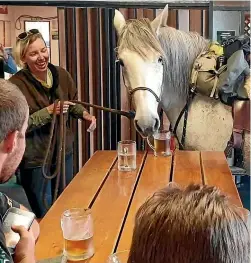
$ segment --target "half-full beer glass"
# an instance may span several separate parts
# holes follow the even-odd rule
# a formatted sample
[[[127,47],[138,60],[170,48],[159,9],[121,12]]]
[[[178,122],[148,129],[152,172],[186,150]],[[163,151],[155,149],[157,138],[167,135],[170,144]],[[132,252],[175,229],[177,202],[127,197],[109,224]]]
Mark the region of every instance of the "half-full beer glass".
[[[152,145],[149,139],[149,137],[147,137],[147,141],[150,147],[153,149],[155,157],[156,156],[167,156],[171,155],[170,143],[171,137],[171,132],[166,130],[159,130],[152,135],[154,140],[154,145]]]
[[[87,259],[93,256],[94,252],[93,235],[93,222],[90,209],[78,208],[74,208],[65,211],[62,216],[61,221],[61,225],[63,233],[64,241],[64,250],[63,254],[67,257],[68,260],[74,261],[78,261],[82,260]]]

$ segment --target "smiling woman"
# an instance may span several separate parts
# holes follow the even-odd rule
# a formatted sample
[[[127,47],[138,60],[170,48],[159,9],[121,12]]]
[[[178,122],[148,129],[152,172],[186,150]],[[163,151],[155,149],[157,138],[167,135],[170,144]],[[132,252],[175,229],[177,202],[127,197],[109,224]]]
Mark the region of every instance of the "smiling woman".
[[[23,68],[9,80],[17,85],[25,96],[29,106],[29,116],[28,129],[26,135],[26,150],[20,168],[21,182],[25,190],[33,210],[39,218],[45,215],[47,209],[45,203],[50,206],[55,199],[58,190],[60,194],[64,188],[71,180],[73,176],[72,152],[73,134],[71,127],[67,124],[66,135],[66,178],[61,180],[59,189],[55,185],[56,178],[51,181],[47,181],[44,177],[41,169],[44,160],[49,140],[50,129],[55,100],[64,101],[63,110],[64,113],[69,113],[69,117],[81,118],[90,122],[89,131],[93,131],[96,126],[96,118],[90,115],[82,105],[76,105],[69,100],[77,100],[77,92],[75,84],[70,75],[65,69],[55,66],[49,62],[49,53],[44,39],[38,29],[31,29],[20,34],[18,37],[15,49],[15,57],[17,64]],[[55,166],[57,160],[56,151],[50,153],[51,166],[47,164],[46,171],[47,174],[54,174]],[[60,114],[60,103],[58,103],[56,110],[56,114]],[[59,140],[54,143],[58,144]],[[59,149],[56,145],[55,149]],[[60,179],[62,175],[58,175]]]

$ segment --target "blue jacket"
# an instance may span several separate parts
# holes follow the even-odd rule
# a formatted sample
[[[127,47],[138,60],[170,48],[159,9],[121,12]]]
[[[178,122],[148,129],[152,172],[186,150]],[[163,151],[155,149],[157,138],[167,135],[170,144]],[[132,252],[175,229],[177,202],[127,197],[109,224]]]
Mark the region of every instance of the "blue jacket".
[[[16,64],[12,56],[11,57],[9,54],[8,59],[6,62],[4,59],[4,72],[12,74],[14,74],[18,71],[17,68]]]

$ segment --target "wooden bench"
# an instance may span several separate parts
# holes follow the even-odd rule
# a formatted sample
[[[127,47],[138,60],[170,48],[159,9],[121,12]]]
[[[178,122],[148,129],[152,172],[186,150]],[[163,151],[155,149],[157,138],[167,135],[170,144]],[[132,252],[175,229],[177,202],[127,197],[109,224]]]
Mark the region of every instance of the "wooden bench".
[[[196,183],[213,185],[217,186],[224,192],[228,194],[236,205],[242,206],[241,201],[236,188],[223,152],[203,152],[177,151],[173,157],[154,157],[152,153],[137,153],[137,171],[127,173],[119,172],[117,168],[117,157],[115,151],[98,151],[93,156],[80,171],[73,180],[40,223],[41,230],[40,237],[36,246],[36,254],[37,260],[54,257],[58,255],[62,254],[63,244],[63,239],[60,224],[60,218],[64,210],[75,207],[91,207],[94,221],[94,231],[95,255],[87,262],[94,263],[106,262],[108,255],[114,252],[129,249],[133,230],[134,220],[135,213],[141,204],[151,195],[157,190],[164,187],[170,182],[175,182],[183,187],[191,183]]]

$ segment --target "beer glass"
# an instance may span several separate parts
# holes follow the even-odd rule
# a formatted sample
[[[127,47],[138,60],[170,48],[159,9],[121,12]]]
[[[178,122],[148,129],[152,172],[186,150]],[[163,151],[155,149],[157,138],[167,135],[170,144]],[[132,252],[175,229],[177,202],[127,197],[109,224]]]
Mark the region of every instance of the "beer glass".
[[[119,141],[118,144],[118,167],[119,171],[132,171],[136,169],[136,142],[131,140],[125,140],[123,141]]]
[[[106,263],[127,263],[129,255],[129,250],[125,250],[125,251],[118,252],[111,255],[109,257]]]
[[[64,250],[63,254],[68,260],[77,261],[88,259],[94,255],[93,234],[93,222],[90,209],[78,208],[74,208],[72,209],[66,210],[63,214],[61,218],[61,224],[64,240]]]
[[[150,147],[153,149],[155,157],[156,156],[167,156],[171,155],[170,143],[171,139],[171,132],[166,130],[159,130],[152,135],[154,140],[154,145],[152,145],[149,139],[149,137],[147,137],[147,141]]]

